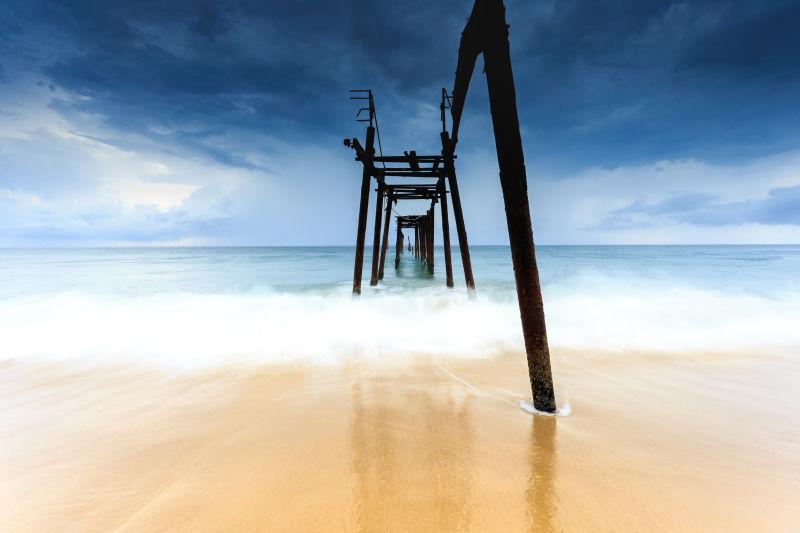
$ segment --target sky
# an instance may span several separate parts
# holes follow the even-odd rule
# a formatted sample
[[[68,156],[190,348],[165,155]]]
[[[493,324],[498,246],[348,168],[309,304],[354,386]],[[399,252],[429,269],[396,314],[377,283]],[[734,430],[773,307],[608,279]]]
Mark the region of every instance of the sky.
[[[355,239],[361,169],[341,139],[365,135],[347,90],[367,87],[374,90],[384,152],[439,153],[439,91],[452,87],[460,34],[471,8],[471,0],[229,1],[80,1],[4,0],[0,5],[0,246],[253,245],[352,245]],[[536,243],[543,244],[800,243],[800,2],[791,1],[505,0]],[[467,228],[472,244],[508,243],[482,62],[479,58],[462,121],[457,166]],[[399,206],[404,215],[423,211],[423,205]]]

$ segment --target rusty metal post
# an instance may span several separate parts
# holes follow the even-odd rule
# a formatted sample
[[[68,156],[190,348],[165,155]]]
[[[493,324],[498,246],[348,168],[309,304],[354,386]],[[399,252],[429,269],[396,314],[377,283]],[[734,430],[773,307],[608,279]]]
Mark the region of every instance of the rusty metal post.
[[[527,183],[516,102],[515,90],[509,50],[508,29],[505,19],[505,8],[500,0],[486,2],[481,22],[486,32],[485,39],[484,60],[502,189],[503,193],[511,250],[534,405],[537,410],[551,413],[556,410],[544,311],[538,271],[535,254],[527,190]]]
[[[426,255],[427,251],[426,238],[426,217],[424,216],[419,219],[420,237],[420,260],[425,264],[427,259]]]
[[[414,229],[414,257],[419,260],[419,246],[420,240],[418,224],[419,223],[415,222]]]
[[[375,216],[374,231],[372,253],[372,268],[371,273],[370,286],[376,286],[378,283],[378,276],[381,230],[381,220],[384,196],[384,185],[383,181],[379,181],[377,189],[377,193],[375,211]]]
[[[421,217],[417,222],[417,226],[418,230],[419,240],[418,257],[421,262],[424,262],[424,253],[423,249],[424,249],[423,245],[424,239],[422,223]]]
[[[428,218],[427,214],[426,214],[421,224],[423,229],[423,239],[422,248],[424,256],[426,268],[428,263],[429,247],[428,248],[429,240],[429,231]]]
[[[400,220],[398,218],[397,223],[396,251],[395,256],[395,269],[399,268],[400,261],[400,257],[403,252],[403,235],[400,224]]]
[[[446,189],[443,178],[439,178],[437,185],[439,198],[439,202],[441,207],[442,231],[443,235],[443,246],[445,262],[446,280],[446,286],[450,288],[454,287],[450,245],[449,224]]]
[[[391,218],[392,204],[393,200],[391,192],[387,187],[386,199],[386,203],[384,223],[379,266],[378,275],[378,279],[382,280],[384,276],[384,271],[385,259],[388,247],[388,241],[389,227]]]
[[[362,176],[362,181],[357,232],[353,285],[352,291],[354,295],[360,295],[361,291],[365,237],[369,197],[369,191],[371,179],[369,169],[371,162],[365,161]],[[366,157],[371,158],[374,151],[373,147],[374,143],[375,131],[374,127],[368,127],[366,133],[366,145],[365,149]]]
[[[427,215],[425,215],[420,222],[422,239],[421,246],[421,250],[423,261],[427,267],[428,245],[428,236],[427,219]]]
[[[465,277],[465,281],[469,296],[474,298],[475,286],[471,263],[471,260],[467,236],[454,164],[452,159],[451,142],[447,132],[441,132],[442,153],[445,157],[445,167],[450,189],[450,193],[456,225],[460,253]]]
[[[428,269],[431,274],[434,274],[434,260],[435,252],[434,248],[435,242],[435,218],[435,203],[432,203],[429,210],[428,225],[428,230],[427,234],[428,238],[427,245],[428,243]]]
[[[423,222],[423,218],[421,218],[417,221],[417,225],[419,234],[419,258],[421,262],[424,262],[424,239]]]

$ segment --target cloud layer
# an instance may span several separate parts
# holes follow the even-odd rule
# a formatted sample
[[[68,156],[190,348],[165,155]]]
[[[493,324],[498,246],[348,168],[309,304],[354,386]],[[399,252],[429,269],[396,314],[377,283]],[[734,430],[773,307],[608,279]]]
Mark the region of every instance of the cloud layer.
[[[471,6],[468,0],[394,2],[355,0],[348,2],[272,2],[222,1],[130,2],[11,0],[0,9],[0,244],[184,243],[255,244],[350,244],[355,220],[359,173],[350,153],[340,147],[340,138],[361,134],[347,89],[368,86],[376,91],[385,149],[437,151],[438,89],[451,85],[460,31]],[[507,0],[515,75],[534,204],[555,207],[535,211],[540,242],[662,241],[671,230],[677,241],[696,238],[798,240],[796,150],[800,149],[800,54],[800,6],[790,1],[752,2],[717,0],[699,3],[669,1]],[[478,68],[466,110],[460,164],[468,222],[477,242],[506,241],[484,84]],[[663,185],[664,169],[680,173],[680,183]]]

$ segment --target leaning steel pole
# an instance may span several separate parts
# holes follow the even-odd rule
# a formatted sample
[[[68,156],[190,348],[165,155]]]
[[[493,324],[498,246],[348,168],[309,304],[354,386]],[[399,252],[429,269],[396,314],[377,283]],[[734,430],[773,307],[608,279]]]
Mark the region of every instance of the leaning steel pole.
[[[494,132],[512,256],[534,405],[537,410],[551,412],[556,410],[543,303],[538,270],[536,261],[528,198],[527,182],[516,102],[516,97],[510,55],[507,24],[505,18],[505,9],[501,0],[477,0],[483,3],[483,17],[481,23],[484,34],[484,60]]]
[[[360,295],[363,269],[363,261],[368,211],[369,193],[371,178],[370,170],[375,136],[375,127],[369,126],[366,133],[366,148],[364,152],[366,160],[364,164],[360,197],[360,202],[356,244],[353,284],[352,291],[353,295]]]

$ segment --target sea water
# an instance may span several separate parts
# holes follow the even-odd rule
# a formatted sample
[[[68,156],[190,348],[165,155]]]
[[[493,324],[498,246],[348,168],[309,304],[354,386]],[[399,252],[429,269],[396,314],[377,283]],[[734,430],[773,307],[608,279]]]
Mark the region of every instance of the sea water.
[[[366,250],[361,298],[351,296],[354,253],[353,247],[118,248],[0,249],[0,360],[65,359],[104,364],[133,363],[187,369],[224,364],[265,364],[294,362],[335,363],[351,358],[395,357],[418,353],[464,357],[488,357],[523,347],[509,247],[477,246],[470,248],[478,298],[467,299],[459,250],[453,249],[454,288],[446,288],[443,250],[437,249],[434,275],[405,249],[396,270],[394,247],[387,252],[384,280],[370,288],[371,249]],[[624,353],[631,350],[657,353],[746,351],[792,356],[800,346],[800,246],[539,246],[537,254],[551,347]]]

